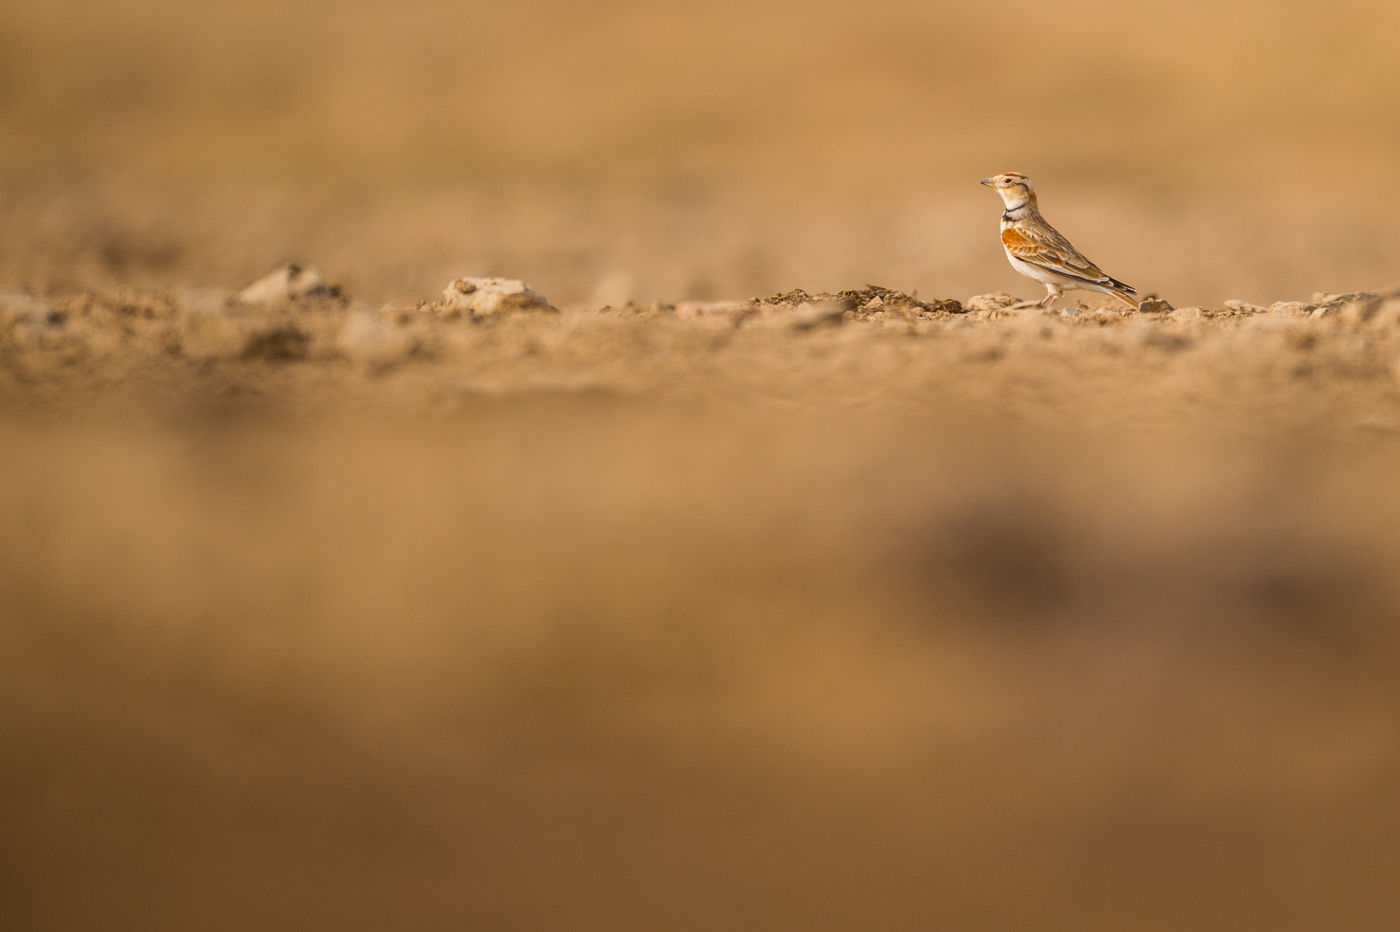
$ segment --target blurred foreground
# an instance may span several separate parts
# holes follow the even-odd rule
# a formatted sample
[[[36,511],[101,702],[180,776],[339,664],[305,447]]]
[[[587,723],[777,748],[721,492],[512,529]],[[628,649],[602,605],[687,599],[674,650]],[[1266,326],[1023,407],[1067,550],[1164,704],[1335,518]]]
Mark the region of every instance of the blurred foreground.
[[[1110,310],[943,313],[893,306],[793,330],[796,310],[749,318],[681,320],[666,308],[524,314],[487,323],[439,317],[431,306],[376,316],[338,300],[223,311],[233,329],[211,338],[209,314],[167,296],[122,294],[59,300],[55,320],[11,313],[0,341],[0,566],[0,716],[6,928],[847,928],[1382,929],[1400,919],[1400,626],[1400,300],[1377,312],[1225,309],[1152,318]]]

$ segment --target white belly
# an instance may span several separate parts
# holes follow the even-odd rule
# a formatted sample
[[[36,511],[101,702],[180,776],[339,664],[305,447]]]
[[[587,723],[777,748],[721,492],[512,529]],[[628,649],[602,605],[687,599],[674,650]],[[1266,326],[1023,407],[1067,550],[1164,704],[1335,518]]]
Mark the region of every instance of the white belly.
[[[1014,256],[1008,250],[1007,257],[1009,262],[1016,271],[1025,276],[1046,285],[1059,289],[1092,291],[1107,294],[1113,294],[1106,287],[1066,276],[1058,275],[1041,267],[1024,261]]]
[[[1007,257],[1010,264],[1018,273],[1047,285],[1067,285],[1073,288],[1076,283],[1053,274],[1042,268],[1026,262],[1012,255],[1008,252]]]

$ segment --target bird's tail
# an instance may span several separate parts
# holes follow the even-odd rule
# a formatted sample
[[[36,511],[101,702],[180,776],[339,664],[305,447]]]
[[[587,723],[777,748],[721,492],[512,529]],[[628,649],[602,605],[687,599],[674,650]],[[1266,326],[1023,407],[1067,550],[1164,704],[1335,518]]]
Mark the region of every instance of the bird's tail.
[[[1140,307],[1139,303],[1131,297],[1137,293],[1134,287],[1115,279],[1110,279],[1106,286],[1110,293],[1131,307],[1136,310]]]

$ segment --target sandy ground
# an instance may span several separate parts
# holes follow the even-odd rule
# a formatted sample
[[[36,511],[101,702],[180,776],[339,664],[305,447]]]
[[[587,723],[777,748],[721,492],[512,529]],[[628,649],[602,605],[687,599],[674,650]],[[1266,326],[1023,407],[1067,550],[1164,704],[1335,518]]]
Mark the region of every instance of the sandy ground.
[[[1400,574],[1400,299],[1309,307],[1195,309],[1151,315],[1088,306],[1076,313],[964,309],[866,292],[833,306],[798,296],[742,314],[686,319],[669,306],[533,312],[475,321],[431,305],[371,310],[347,296],[243,308],[220,296],[126,292],[9,303],[0,333],[0,561],[4,566],[3,676],[6,924],[16,928],[346,927],[821,928],[1385,928],[1400,912],[1393,883],[1400,835]]]
[[[743,5],[563,2],[69,0],[0,6],[0,929],[65,929],[1396,929],[1400,916],[1400,310],[1393,166],[1400,163],[1400,7],[1359,0],[1181,0],[1169,8],[1095,0],[1008,0],[994,8],[925,1],[751,0]],[[1035,177],[1047,217],[1108,272],[1177,306],[1164,314],[1064,301],[1068,314],[972,306],[970,295],[1040,293],[1007,266],[995,236],[999,204],[976,180],[1009,169]],[[434,301],[454,277],[523,277],[558,308],[479,320]],[[284,261],[316,264],[339,293],[243,306],[232,295]]]

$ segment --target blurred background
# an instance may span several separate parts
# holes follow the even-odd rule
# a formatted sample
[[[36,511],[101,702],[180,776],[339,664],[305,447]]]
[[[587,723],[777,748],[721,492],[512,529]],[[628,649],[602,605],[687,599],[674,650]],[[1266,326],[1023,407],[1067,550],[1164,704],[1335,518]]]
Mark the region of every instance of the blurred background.
[[[186,4],[170,0],[10,2],[1,13],[0,117],[3,121],[0,275],[12,285],[44,289],[179,279],[233,288],[288,256],[316,263],[366,301],[412,301],[436,293],[453,275],[498,273],[524,277],[562,305],[747,297],[781,289],[858,287],[868,281],[936,297],[1033,290],[1007,267],[995,238],[998,202],[975,182],[996,170],[1022,170],[1038,181],[1047,216],[1111,273],[1183,305],[1239,298],[1261,303],[1389,283],[1400,238],[1381,203],[1394,196],[1379,176],[1400,160],[1400,62],[1390,46],[1400,11],[1368,0],[1179,3],[1168,9],[1100,0],[982,5],[911,1],[672,4],[652,2],[266,2]]]
[[[1400,295],[1311,317],[1219,308],[1391,285],[1400,279],[1392,174],[1400,159],[1400,6],[1354,0],[1247,2],[632,2],[12,0],[0,6],[0,929],[737,929],[1394,930],[1400,913]],[[1008,268],[996,236],[1000,204],[978,179],[1009,168],[1035,177],[1048,218],[1113,274],[1206,315],[871,313],[807,330],[773,319],[686,321],[650,303],[882,285],[930,298],[1040,291]],[[523,277],[562,310],[478,323],[418,307],[459,275]],[[317,264],[346,297],[236,308],[221,299],[288,258]]]

